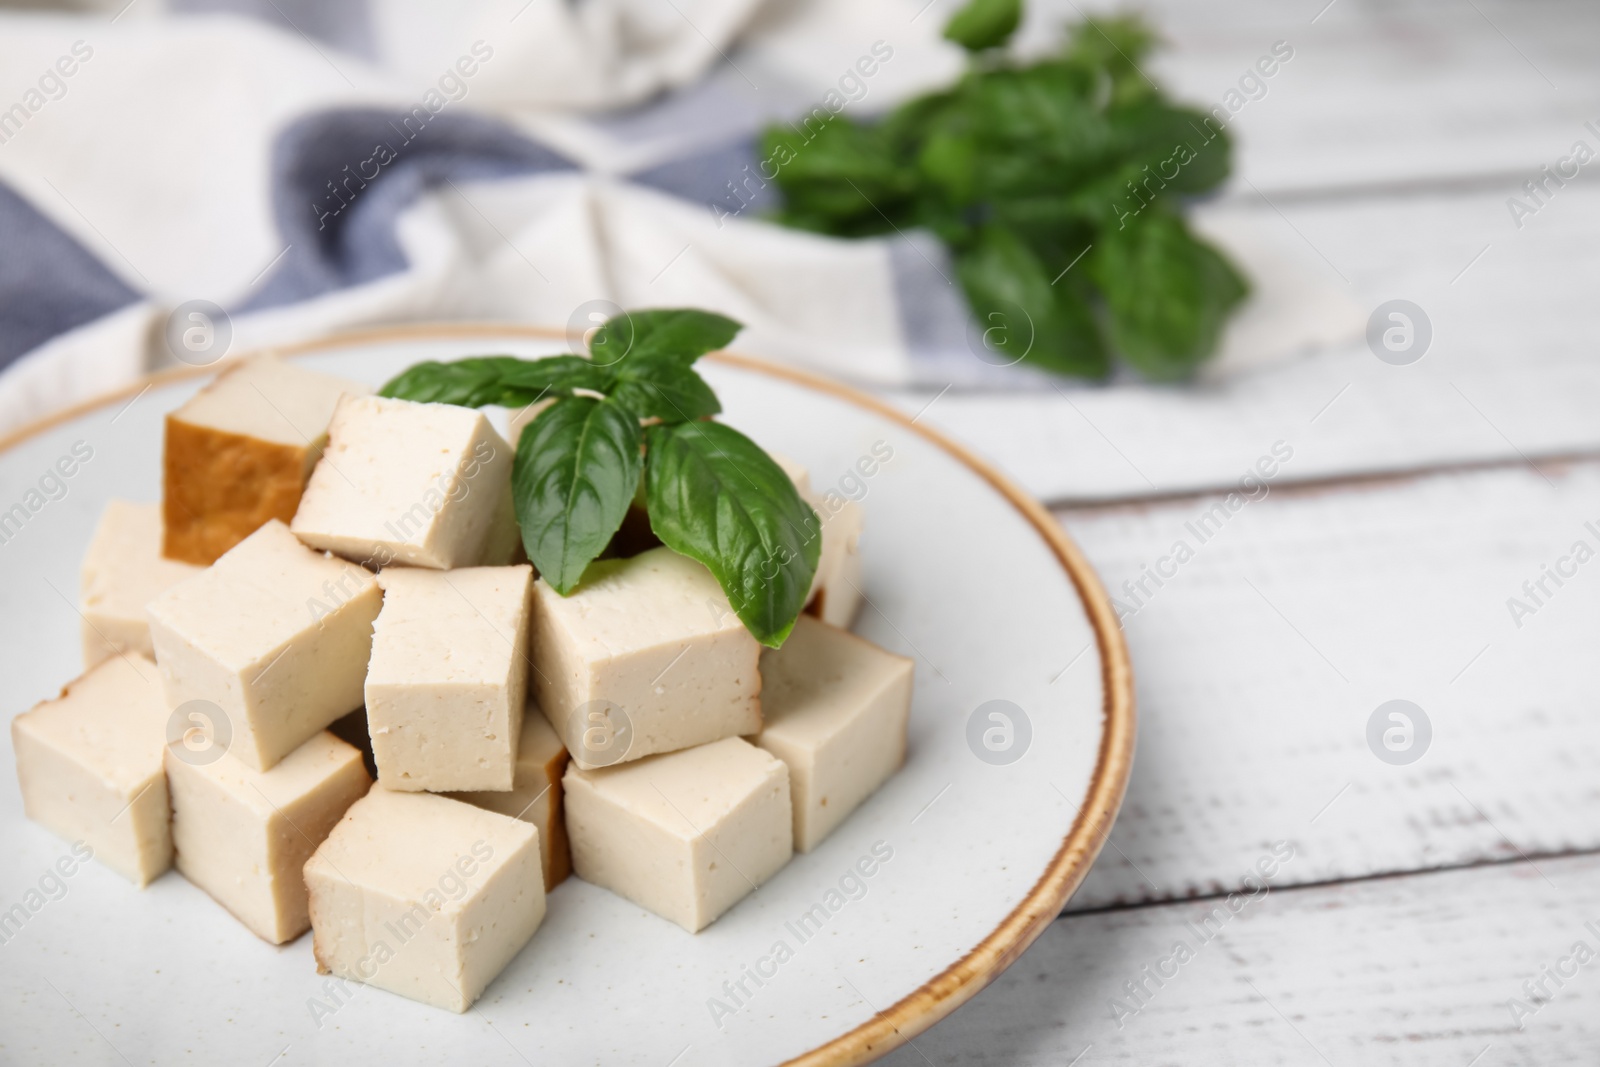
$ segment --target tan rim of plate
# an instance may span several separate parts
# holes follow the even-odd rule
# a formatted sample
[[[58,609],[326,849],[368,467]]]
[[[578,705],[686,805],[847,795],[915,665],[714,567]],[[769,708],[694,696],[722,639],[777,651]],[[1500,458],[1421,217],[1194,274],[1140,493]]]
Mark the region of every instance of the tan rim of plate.
[[[884,402],[823,376],[723,351],[707,358],[837,396],[921,435],[975,471],[1023,515],[1051,548],[1076,588],[1093,626],[1101,658],[1105,698],[1103,739],[1089,795],[1050,864],[1022,902],[982,942],[935,977],[865,1023],[788,1062],[784,1067],[849,1067],[870,1062],[915,1037],[974,996],[1020,956],[1056,918],[1098,854],[1120,806],[1131,769],[1136,728],[1131,666],[1119,624],[1094,570],[1051,515],[1004,476],[959,444],[916,422]],[[522,325],[482,323],[438,323],[371,329],[341,333],[319,340],[269,348],[277,355],[297,355],[390,341],[519,337],[544,340],[564,338],[563,331]],[[2,451],[40,432],[149,388],[215,372],[214,366],[179,368],[148,375],[124,388],[58,412],[0,438]]]

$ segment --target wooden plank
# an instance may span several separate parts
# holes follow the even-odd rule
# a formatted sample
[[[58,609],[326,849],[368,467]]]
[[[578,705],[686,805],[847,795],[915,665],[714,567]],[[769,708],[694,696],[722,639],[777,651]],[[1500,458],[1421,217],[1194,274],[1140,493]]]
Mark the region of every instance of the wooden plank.
[[[1555,160],[1599,113],[1594,108],[1600,77],[1587,45],[1600,29],[1600,8],[1579,2],[1529,4],[1337,0],[1189,2],[1161,0],[1142,5],[1170,45],[1151,62],[1151,74],[1183,99],[1206,107],[1234,105],[1229,123],[1239,145],[1237,193],[1250,193],[1250,183],[1272,194],[1362,187],[1459,183],[1464,179],[1519,174]],[[1032,39],[1045,44],[1061,21],[1077,18],[1078,0],[1044,0],[1034,13]],[[1257,84],[1245,75],[1280,40],[1294,55]],[[1107,1],[1093,6],[1114,11],[1127,5]]]
[[[1581,966],[1571,953],[1578,942],[1600,955],[1600,857],[1584,856],[1301,889],[1265,892],[1230,915],[1225,900],[1183,903],[1061,918],[1015,966],[965,1008],[882,1061],[887,1067],[1174,1065],[1406,1065],[1410,1067],[1498,1067],[1509,1064],[1592,1063],[1600,1036],[1600,956]],[[1532,998],[1522,983],[1542,980],[1548,997]],[[1191,949],[1188,961],[1177,963],[1173,949],[1181,941]],[[1146,966],[1172,975],[1159,984],[1145,975]],[[1545,975],[1559,967],[1569,975],[1560,985]],[[1513,1014],[1513,997],[1533,1014]],[[1144,992],[1131,995],[1125,983],[1142,983]]]
[[[1365,314],[1398,297],[1420,305],[1431,324],[1432,340],[1421,360],[1405,367],[1379,361],[1363,339],[1329,350],[1188,389],[1124,381],[1101,387],[1043,381],[1029,394],[925,390],[895,395],[898,403],[981,450],[1038,496],[1063,503],[1192,491],[1229,485],[1278,439],[1292,444],[1296,456],[1281,471],[1285,481],[1600,450],[1600,379],[1592,341],[1600,316],[1590,295],[1599,277],[1591,250],[1600,236],[1600,188],[1567,187],[1520,230],[1512,223],[1500,191],[1342,201],[1272,207],[1242,204],[1213,206],[1202,217],[1212,227],[1276,226],[1353,296]]]
[[[1288,839],[1298,852],[1283,884],[1297,884],[1600,847],[1600,723],[1594,715],[1600,683],[1592,667],[1600,601],[1600,552],[1600,462],[1584,462],[1538,474],[1518,466],[1312,490],[1271,489],[1256,501],[1215,497],[1058,513],[1124,609],[1123,625],[1134,663],[1141,722],[1135,770],[1111,843],[1070,907],[1079,909],[1224,891],[1237,885],[1268,841]],[[1431,725],[1431,739],[1408,766],[1389,765],[1368,745],[1368,724],[1381,705],[1398,698],[1418,704]],[[1547,567],[1574,572],[1557,587]],[[1511,612],[1513,596],[1533,610]]]

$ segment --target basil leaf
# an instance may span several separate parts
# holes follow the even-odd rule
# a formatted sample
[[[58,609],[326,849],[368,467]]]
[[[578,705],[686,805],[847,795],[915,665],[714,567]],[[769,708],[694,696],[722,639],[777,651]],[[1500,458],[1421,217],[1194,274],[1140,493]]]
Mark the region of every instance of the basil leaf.
[[[580,389],[603,393],[613,386],[614,375],[610,370],[584,357],[573,355],[558,355],[532,360],[516,360],[515,365],[504,368],[501,379],[509,386],[524,389],[540,389],[558,395],[570,395],[573,390]]]
[[[579,388],[602,392],[611,387],[612,373],[579,356],[562,355],[530,360],[507,356],[472,357],[451,362],[427,362],[416,364],[385,384],[378,394],[385,397],[477,407],[492,404],[514,407],[526,406],[548,395],[567,395]]]
[[[676,358],[664,356],[644,357],[629,356],[617,368],[618,384],[610,394],[612,400],[632,410],[641,418],[656,417],[668,423],[685,422],[714,415],[721,411],[720,404],[711,388],[697,372]]]
[[[1004,45],[1019,26],[1021,15],[1021,0],[972,0],[951,18],[944,29],[944,37],[973,52]]]
[[[447,363],[429,361],[414,365],[385,384],[379,392],[379,396],[423,402],[448,403],[474,407],[497,402],[504,390],[501,377],[507,366],[523,362],[509,355],[469,358]]]
[[[693,309],[657,309],[626,312],[614,317],[602,325],[590,339],[590,351],[595,364],[604,367],[615,367],[625,359],[648,359],[667,356],[688,364],[708,352],[725,347],[742,328],[740,323],[719,314]]]
[[[1231,168],[1231,141],[1226,131],[1218,127],[1215,119],[1203,112],[1174,107],[1158,101],[1148,101],[1112,111],[1107,115],[1116,149],[1126,157],[1126,181],[1131,181],[1143,196],[1203,193],[1224,182]],[[1131,207],[1139,206],[1124,186],[1121,197]]]
[[[1113,351],[1141,373],[1160,380],[1181,376],[1212,354],[1225,321],[1244,293],[1244,280],[1221,254],[1162,221],[1139,237],[1150,217],[1172,217],[1179,198],[1214,190],[1231,170],[1231,140],[1209,114],[1172,103],[1145,74],[1141,64],[1159,41],[1152,28],[1136,16],[1082,18],[1057,54],[1024,63],[990,51],[1008,43],[1021,18],[1021,0],[968,0],[948,23],[945,35],[975,53],[965,73],[949,87],[905,102],[881,120],[863,125],[838,114],[770,127],[763,136],[763,154],[783,198],[776,220],[791,227],[854,238],[922,229],[946,243],[975,316],[992,343],[978,358],[1002,364],[1022,355],[1036,367],[1068,375],[1103,379],[1111,371]],[[1062,273],[1091,247],[1092,257]]]
[[[1082,276],[1073,279],[1070,272],[1053,283],[1039,259],[1009,230],[991,227],[981,233],[979,243],[960,257],[957,271],[976,319],[985,353],[978,358],[1000,367],[1025,361],[1043,368],[1084,377],[1104,378],[1111,367],[1098,325],[1081,290]]]
[[[1158,41],[1156,33],[1135,14],[1109,17],[1087,17],[1073,34],[1068,44],[1066,59],[1071,63],[1105,78],[1110,84],[1110,103],[1115,106],[1159,95],[1159,91],[1148,79],[1139,65],[1153,50]]]
[[[1159,380],[1177,379],[1190,374],[1214,348],[1229,313],[1248,293],[1248,284],[1218,252],[1192,235],[1181,217],[1149,209],[1123,229],[1106,231],[1091,257],[1090,267],[1100,286],[1110,318],[1112,337],[1125,358],[1145,376]]]
[[[834,116],[818,127],[807,117],[796,127],[772,127],[764,137],[763,156],[777,168],[776,180],[786,197],[781,221],[793,227],[846,236],[864,236],[892,231],[912,203],[918,184],[891,150],[893,132],[886,126],[861,126],[842,116]]]
[[[513,500],[527,555],[550,585],[564,596],[575,588],[588,564],[601,552],[619,528],[639,483],[643,462],[640,451],[643,436],[634,412],[612,401],[570,396],[550,405],[524,429],[518,442],[512,473]]]
[[[821,522],[799,495],[792,481],[759,446],[728,426],[714,422],[691,422],[673,426],[657,425],[647,431],[646,489],[651,527],[664,544],[708,566],[746,627],[764,645],[777,648],[786,639],[805,601],[820,558]]]

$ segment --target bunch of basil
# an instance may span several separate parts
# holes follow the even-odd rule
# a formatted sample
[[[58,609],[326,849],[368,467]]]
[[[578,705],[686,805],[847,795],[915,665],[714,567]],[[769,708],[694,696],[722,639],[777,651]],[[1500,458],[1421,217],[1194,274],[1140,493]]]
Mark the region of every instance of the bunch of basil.
[[[713,390],[691,366],[701,355],[726,346],[742,327],[724,316],[688,308],[622,313],[603,324],[589,339],[590,356],[562,355],[530,360],[499,355],[417,364],[384,385],[381,396],[475,407],[491,404],[517,408],[554,398],[521,432],[512,468],[512,493],[524,547],[543,578],[563,596],[573,592],[587,567],[609,545],[637,496],[641,496],[653,531],[665,545],[708,566],[742,622],[763,645],[781,646],[803,606],[820,558],[820,521],[783,470],[751,439],[709,418],[722,410]]]
[[[1171,104],[1139,68],[1156,38],[1138,18],[1088,19],[1073,29],[1058,55],[1023,65],[1001,53],[1020,21],[1022,0],[973,0],[947,24],[945,35],[970,51],[970,68],[952,88],[911,100],[879,122],[861,123],[820,110],[794,124],[774,126],[764,136],[765,157],[779,165],[775,179],[785,199],[779,222],[838,236],[867,236],[924,227],[947,244],[986,346],[995,356],[1072,376],[1101,379],[1111,372],[1113,351],[1148,379],[1184,378],[1212,353],[1227,317],[1247,293],[1247,283],[1222,254],[1193,234],[1177,210],[1179,198],[1215,188],[1230,168],[1229,137],[1207,113]]]

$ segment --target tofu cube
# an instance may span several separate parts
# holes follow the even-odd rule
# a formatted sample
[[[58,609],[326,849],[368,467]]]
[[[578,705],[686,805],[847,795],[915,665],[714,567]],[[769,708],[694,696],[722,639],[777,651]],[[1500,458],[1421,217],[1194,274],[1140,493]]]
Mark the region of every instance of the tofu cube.
[[[859,552],[859,540],[863,526],[863,513],[859,505],[832,492],[820,494],[813,491],[808,468],[781,454],[769,452],[769,456],[789,475],[802,499],[813,508],[822,524],[819,564],[807,597],[807,611],[833,625],[848,628],[852,623],[861,603],[861,566]]]
[[[569,754],[537,706],[530,705],[522,725],[513,788],[509,791],[456,792],[448,794],[452,798],[531,823],[538,829],[544,885],[547,892],[566,879],[571,869],[570,852],[564,818],[562,775],[569,761]]]
[[[80,591],[82,607],[81,634],[85,667],[90,667],[122,651],[153,655],[146,604],[173,585],[199,573],[200,567],[162,557],[162,513],[159,505],[112,499],[105,508],[80,568]]]
[[[809,499],[822,524],[822,540],[819,564],[809,596],[808,612],[834,626],[848,629],[858,613],[862,599],[862,570],[859,543],[864,524],[862,510],[858,504],[841,497]]]
[[[364,764],[370,777],[375,780],[377,776],[376,763],[372,748],[365,707],[363,706],[342,717],[328,726],[328,732],[361,751]]]
[[[438,795],[388,791],[379,785],[354,804],[304,867],[318,971],[361,982],[451,1011],[464,1012],[530,939],[546,913],[537,829],[528,823]]]
[[[380,781],[388,788],[402,790],[510,790],[514,787],[519,735],[527,703],[528,637],[532,568],[523,565],[435,571],[403,567],[387,567],[377,576],[385,598],[377,619],[365,684],[367,719]]]
[[[290,528],[306,543],[376,567],[396,563],[440,569],[507,563],[520,539],[509,497],[513,452],[481,412],[456,406],[366,396],[343,398],[332,416],[327,447],[311,477]]]
[[[69,841],[86,842],[94,856],[141,887],[170,868],[172,859],[167,782],[161,765],[169,717],[155,664],[142,654],[130,653],[109,658],[66,686],[57,698],[44,702],[12,719],[11,730],[25,814]]]
[[[163,506],[164,523],[163,552],[170,558],[203,565],[209,564],[270,519],[288,522],[296,511],[309,478],[325,444],[328,424],[341,395],[370,393],[369,387],[265,355],[234,362],[207,386],[165,419]]]
[[[711,572],[701,564],[662,546],[629,559],[600,560],[591,565],[576,591],[564,598],[542,580],[535,583],[533,639],[537,701],[579,767],[591,768],[757,732],[760,728],[759,645],[740,622]]]
[[[521,434],[526,427],[545,410],[555,403],[555,397],[538,400],[532,404],[510,411],[509,415],[507,439],[514,449],[519,442]]]
[[[777,452],[767,450],[768,455],[789,477],[802,497],[809,501],[812,493],[811,482],[808,468],[789,457]]]
[[[212,750],[197,758],[181,744],[168,745],[165,764],[173,809],[172,836],[177,870],[220,903],[256,935],[275,945],[295,939],[311,926],[303,870],[309,856],[371,784],[358,749],[322,731],[266,772],[257,771],[226,754]]]
[[[337,719],[362,704],[362,689],[372,645],[372,626],[382,602],[375,577],[358,566],[317,553],[301,544],[280,521],[271,520],[200,574],[169,589],[149,605],[153,645],[170,707],[199,698],[219,707],[231,732],[230,752],[256,770],[266,770]]]
[[[785,865],[792,856],[792,820],[788,769],[781,761],[736,736],[698,747],[591,771],[570,764],[565,776],[567,820],[574,869],[580,878],[610,890],[693,933],[703,929]]]
[[[900,767],[904,760],[914,664],[848,632],[803,615],[782,648],[764,650],[762,657],[764,728],[754,741],[788,766],[793,797],[795,848],[808,853]]]

